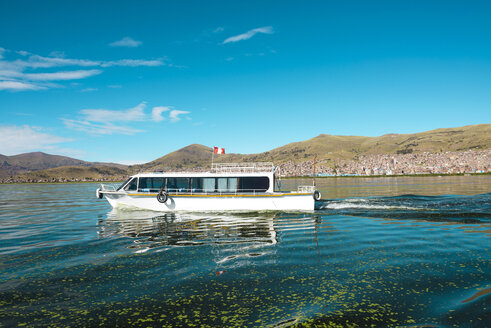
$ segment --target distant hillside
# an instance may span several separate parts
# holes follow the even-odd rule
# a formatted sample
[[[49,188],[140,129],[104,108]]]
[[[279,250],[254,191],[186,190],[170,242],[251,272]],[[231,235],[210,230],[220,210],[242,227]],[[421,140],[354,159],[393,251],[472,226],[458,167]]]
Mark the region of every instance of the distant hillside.
[[[21,174],[16,177],[19,181],[30,181],[35,182],[42,181],[44,182],[57,181],[112,181],[123,180],[127,178],[128,172],[126,169],[101,165],[97,166],[92,166],[88,167],[80,166],[66,166],[37,171],[33,171]]]
[[[358,160],[360,156],[387,154],[420,154],[424,152],[432,153],[455,152],[461,152],[469,150],[486,150],[491,148],[491,123],[453,128],[445,128],[411,134],[388,134],[377,137],[349,136],[338,136],[323,134],[305,141],[291,143],[266,152],[255,154],[230,154],[214,156],[214,162],[237,162],[270,161],[277,165],[289,162],[300,163],[311,160],[316,156],[319,161],[323,161],[328,166],[334,167],[341,161]],[[212,148],[197,144],[193,144],[170,153],[153,161],[140,165],[127,166],[113,163],[91,163],[67,157],[47,154],[38,152],[11,156],[0,155],[0,177],[3,181],[52,180],[74,179],[113,180],[119,180],[128,175],[144,171],[159,171],[189,169],[208,169],[211,163],[212,153]],[[12,179],[5,179],[11,176],[17,176]]]
[[[85,166],[85,167],[97,165],[102,166],[109,166],[121,168],[127,167],[124,165],[112,163],[108,163],[88,162],[64,156],[52,155],[41,152],[30,152],[32,153],[27,153],[11,156],[0,155],[0,178],[4,177],[13,176],[23,173],[65,166]]]
[[[20,173],[36,170],[40,170],[57,167],[71,165],[81,166],[82,165],[89,165],[87,162],[63,156],[53,155],[40,152],[33,152],[10,156],[0,155],[0,176],[5,177],[5,176],[16,175]]]

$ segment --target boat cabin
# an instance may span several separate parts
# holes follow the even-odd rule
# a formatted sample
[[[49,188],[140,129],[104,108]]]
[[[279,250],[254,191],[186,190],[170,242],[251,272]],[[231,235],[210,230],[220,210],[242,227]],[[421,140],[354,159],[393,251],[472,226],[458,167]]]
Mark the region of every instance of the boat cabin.
[[[142,173],[131,177],[120,186],[117,190],[122,190],[128,192],[158,192],[162,190],[170,193],[257,193],[274,192],[275,170],[272,164],[267,165],[256,163],[225,164],[220,163],[214,165],[211,172],[192,173],[188,172],[160,173]]]

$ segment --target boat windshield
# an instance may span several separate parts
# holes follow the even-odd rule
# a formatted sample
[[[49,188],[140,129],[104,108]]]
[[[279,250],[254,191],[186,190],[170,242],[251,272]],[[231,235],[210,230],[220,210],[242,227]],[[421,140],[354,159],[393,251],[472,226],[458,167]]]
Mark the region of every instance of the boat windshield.
[[[129,178],[124,182],[117,188],[118,191],[122,189],[132,178],[131,177]]]

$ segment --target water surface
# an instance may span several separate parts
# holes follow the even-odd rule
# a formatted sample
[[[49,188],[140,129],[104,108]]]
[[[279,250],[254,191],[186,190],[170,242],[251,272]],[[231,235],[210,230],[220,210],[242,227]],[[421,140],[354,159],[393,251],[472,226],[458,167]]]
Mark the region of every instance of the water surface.
[[[95,184],[0,185],[0,325],[9,326],[165,326],[311,326],[408,327],[424,325],[430,327],[487,327],[491,321],[490,303],[491,299],[491,179],[486,176],[468,177],[382,178],[356,178],[320,179],[317,183],[326,201],[319,202],[317,211],[302,213],[265,212],[235,213],[186,213],[166,214],[146,211],[112,210],[107,202],[95,199]],[[298,184],[310,184],[311,180],[284,180],[282,188],[295,189]]]

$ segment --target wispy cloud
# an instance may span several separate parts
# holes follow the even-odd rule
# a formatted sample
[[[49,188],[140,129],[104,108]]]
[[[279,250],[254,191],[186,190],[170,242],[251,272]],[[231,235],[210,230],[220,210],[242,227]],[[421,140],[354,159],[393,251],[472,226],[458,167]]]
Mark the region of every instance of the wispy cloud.
[[[99,90],[96,88],[83,88],[85,89],[81,89],[80,92],[94,92]]]
[[[273,34],[274,32],[272,26],[265,26],[267,27],[262,27],[253,29],[241,34],[230,37],[224,40],[222,44],[226,44],[232,42],[236,42],[244,40],[247,40],[251,38],[255,35],[259,33],[268,34]]]
[[[27,59],[18,59],[11,61],[3,61],[0,65],[14,70],[21,70],[27,68],[47,68],[69,66],[83,66],[81,67],[99,66],[101,63],[101,61],[96,61],[81,59],[72,59],[61,57],[47,57],[41,56],[24,51],[19,51],[16,53],[23,57],[27,57]]]
[[[100,67],[122,66],[134,67],[141,66],[147,66],[152,67],[165,65],[164,58],[161,58],[153,60],[129,59],[125,59],[114,61],[109,61],[101,62]]]
[[[129,37],[125,37],[120,40],[110,43],[109,46],[114,47],[137,47],[141,45],[142,43],[143,42],[139,41],[133,39]]]
[[[138,105],[132,108],[127,109],[118,111],[119,110],[95,109],[84,109],[79,112],[85,116],[85,120],[89,121],[106,123],[109,122],[121,122],[138,121],[142,121],[146,119],[146,114],[145,116],[144,110],[146,106],[146,102],[143,102]]]
[[[71,80],[82,79],[103,73],[101,70],[94,69],[92,70],[87,70],[67,71],[63,71],[51,73],[33,73],[23,74],[20,76],[28,80],[35,81],[50,81]]]
[[[16,81],[0,81],[0,90],[22,91],[29,90],[36,90],[45,89],[47,88],[39,85],[24,82]]]
[[[148,67],[165,66],[174,66],[167,63],[167,58],[146,59],[95,60],[65,58],[61,52],[54,52],[48,57],[34,54],[24,51],[10,51],[0,47],[0,90],[22,91],[29,90],[39,90],[62,86],[57,84],[49,84],[45,81],[64,81],[82,79],[88,78],[104,72],[99,68],[120,67],[137,67],[144,66]],[[60,67],[91,67],[94,69],[74,70],[66,70],[54,72],[36,72],[35,70],[54,68]],[[6,52],[18,58],[8,60],[3,57]]]
[[[174,123],[180,120],[182,118],[178,116],[187,114],[191,113],[189,111],[175,110],[171,110],[169,115],[170,121]]]
[[[118,126],[111,123],[96,123],[87,121],[79,120],[66,119],[62,119],[63,123],[67,128],[75,130],[80,131],[93,135],[105,135],[118,134],[133,135],[138,132],[142,132],[144,131],[128,127],[122,126]]]
[[[190,114],[189,111],[176,110],[168,106],[159,106],[153,107],[151,113],[145,113],[146,103],[142,102],[138,106],[123,110],[95,109],[84,109],[79,112],[81,114],[80,118],[76,119],[63,118],[62,121],[67,128],[88,133],[94,135],[124,134],[128,135],[132,135],[139,132],[143,132],[143,130],[121,125],[125,123],[146,122],[150,121],[159,122],[166,120],[170,120],[170,122],[175,123],[181,119],[180,115]],[[168,118],[161,115],[165,112],[169,112]]]
[[[3,140],[0,144],[0,154],[7,155],[13,155],[26,152],[37,151],[47,151],[66,154],[75,151],[73,150],[59,148],[58,144],[73,141],[70,139],[54,135],[44,132],[42,128],[25,125],[23,126],[9,125],[11,126],[0,126],[0,140]]]
[[[162,113],[170,110],[172,108],[165,106],[157,106],[152,109],[152,120],[156,122],[159,122],[165,119],[162,117]]]

